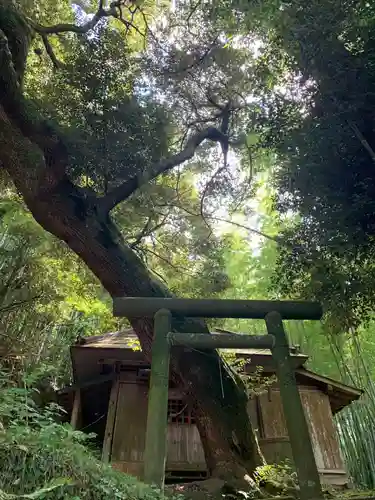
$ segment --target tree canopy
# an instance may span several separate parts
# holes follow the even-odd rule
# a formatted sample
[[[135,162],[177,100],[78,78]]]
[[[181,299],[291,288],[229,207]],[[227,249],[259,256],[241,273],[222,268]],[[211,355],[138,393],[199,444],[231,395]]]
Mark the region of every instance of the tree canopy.
[[[75,335],[122,326],[111,317],[111,296],[201,296],[317,299],[325,305],[326,323],[315,328],[315,338],[326,339],[321,365],[328,373],[336,369],[329,354],[329,335],[359,332],[371,318],[374,300],[373,245],[373,199],[374,133],[372,108],[374,96],[373,4],[360,1],[300,2],[230,0],[155,2],[148,0],[20,1],[0,0],[0,130],[2,270],[5,279],[0,312],[12,341],[1,343],[6,352],[23,350],[21,330],[9,331],[9,321],[16,306],[23,307],[25,322],[36,317],[34,332],[41,344],[31,357],[56,356],[59,367],[65,363],[54,343],[65,323],[75,325],[62,333],[68,344]],[[203,354],[180,349],[173,357],[173,376],[183,387],[196,415],[210,469],[218,475],[242,476],[262,462],[246,411],[244,388],[218,353],[209,361]],[[132,322],[145,353],[149,358],[153,325],[148,320]],[[173,325],[179,331],[209,332],[205,323],[185,320]],[[39,331],[59,324],[52,337],[40,336]],[[218,369],[224,374],[225,398],[217,378]],[[242,329],[242,323],[228,322],[229,328]]]
[[[374,159],[373,107],[374,57],[372,34],[374,27],[374,7],[369,2],[311,2],[307,5],[297,2],[284,3],[262,2],[263,12],[273,12],[267,19],[258,17],[260,4],[243,9],[246,17],[244,25],[253,26],[265,42],[265,63],[272,72],[273,84],[264,90],[265,102],[273,104],[262,131],[264,146],[274,150],[278,158],[273,177],[275,189],[275,202],[280,216],[295,213],[294,223],[284,231],[282,236],[289,246],[284,246],[280,256],[277,280],[283,293],[292,293],[296,296],[313,297],[325,303],[340,329],[355,327],[371,315],[373,307],[373,275],[372,256],[374,197],[372,186]]]

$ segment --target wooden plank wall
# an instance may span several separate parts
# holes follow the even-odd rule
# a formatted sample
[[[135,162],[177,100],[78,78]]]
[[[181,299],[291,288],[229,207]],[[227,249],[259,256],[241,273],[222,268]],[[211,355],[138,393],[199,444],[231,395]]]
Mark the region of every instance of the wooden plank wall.
[[[118,396],[119,388],[119,383],[117,380],[113,382],[110,394],[106,425],[103,443],[102,456],[102,460],[107,463],[110,459],[111,451],[113,436],[113,430],[115,422]]]
[[[166,469],[169,470],[205,470],[206,466],[201,439],[197,427],[194,425],[169,423],[167,432],[168,446],[168,451]]]
[[[141,477],[143,472],[143,460],[147,414],[148,388],[146,384],[128,380],[118,382],[118,393],[111,448],[111,461],[115,468]],[[328,474],[345,474],[344,468],[333,422],[328,396],[313,388],[301,387],[300,392],[310,429],[315,454],[319,470]],[[257,430],[259,441],[267,460],[275,462],[292,456],[282,406],[281,397],[278,388],[272,388],[268,392],[249,402],[248,410],[254,426]],[[206,469],[205,459],[199,433],[190,416],[178,413],[178,418],[171,419],[168,425],[168,442],[167,471],[202,471]],[[176,401],[180,398],[178,391],[171,389],[170,398]]]
[[[328,396],[318,390],[303,388],[300,392],[310,430],[310,433],[316,458],[318,469],[339,470],[344,468],[333,419]]]
[[[113,437],[111,457],[111,461],[117,469],[141,477],[143,472],[143,464],[147,415],[148,389],[146,385],[133,382],[119,382],[119,388],[117,406]]]
[[[306,387],[300,387],[300,393],[301,399],[303,404],[309,428],[318,469],[321,470],[344,472],[344,468],[333,419],[328,396],[317,389]],[[284,417],[283,412],[281,397],[278,389],[272,388],[266,393],[259,396],[260,408],[259,416],[261,421],[258,425],[262,431],[259,436],[261,447],[274,441],[275,444],[281,440],[288,441],[288,434]]]
[[[283,412],[281,396],[279,391],[273,389],[259,396],[260,404],[260,416],[262,425],[263,433],[260,437],[264,439],[286,437],[288,436],[285,419]]]
[[[119,386],[116,413],[113,435],[111,455],[111,462],[116,469],[142,477],[143,466],[147,413],[148,389],[146,384],[120,381]],[[194,471],[206,470],[206,465],[200,437],[196,426],[189,423],[184,423],[183,414],[180,414],[177,422],[169,422],[167,432],[168,450],[166,470],[190,470]],[[171,390],[170,397],[176,400],[181,397],[175,390]]]

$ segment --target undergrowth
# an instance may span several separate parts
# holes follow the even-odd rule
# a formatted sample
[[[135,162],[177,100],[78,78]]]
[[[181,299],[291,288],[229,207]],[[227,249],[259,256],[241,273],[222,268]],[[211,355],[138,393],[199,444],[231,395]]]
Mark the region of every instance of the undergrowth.
[[[161,492],[138,481],[134,478],[118,472],[96,459],[87,446],[91,437],[74,430],[67,424],[60,424],[55,420],[59,410],[54,406],[49,406],[43,410],[39,410],[33,400],[31,391],[25,388],[9,387],[5,375],[0,372],[0,500],[6,500],[16,498],[52,500],[68,499],[79,500],[125,499],[130,500],[160,500],[165,497]]]

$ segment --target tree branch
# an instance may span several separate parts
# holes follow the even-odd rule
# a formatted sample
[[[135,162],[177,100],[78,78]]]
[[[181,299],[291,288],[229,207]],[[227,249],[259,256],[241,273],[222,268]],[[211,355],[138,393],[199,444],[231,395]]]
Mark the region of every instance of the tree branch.
[[[128,9],[131,15],[130,20],[124,19],[122,11],[122,7],[124,4],[124,0],[118,0],[111,2],[109,9],[104,9],[104,0],[100,0],[97,11],[89,21],[82,25],[77,25],[70,23],[63,23],[48,27],[39,25],[30,19],[28,20],[31,26],[42,38],[46,50],[55,68],[57,69],[61,68],[62,64],[56,57],[54,53],[51,45],[48,39],[48,35],[60,35],[63,33],[71,32],[79,34],[84,34],[95,28],[95,27],[102,18],[112,17],[120,21],[126,28],[126,35],[131,27],[144,38],[146,37],[133,22],[135,13],[139,10],[139,6],[132,9]]]
[[[69,23],[63,23],[51,26],[42,26],[32,21],[30,21],[33,28],[37,33],[47,35],[52,34],[56,34],[69,32],[73,32],[79,34],[84,34],[93,29],[102,18],[112,16],[116,17],[117,12],[116,11],[117,4],[121,5],[121,1],[113,2],[112,1],[110,9],[105,10],[103,6],[104,4],[104,0],[100,0],[99,3],[97,12],[94,15],[88,22],[82,25],[77,25]]]
[[[14,302],[6,306],[0,307],[0,313],[3,313],[11,311],[30,304],[36,301],[41,298],[44,294],[38,294],[27,299]]]
[[[100,20],[104,18],[112,17],[119,20],[123,24],[125,25],[127,29],[132,28],[136,31],[143,37],[147,36],[140,31],[133,21],[135,13],[140,9],[137,6],[134,10],[128,9],[131,15],[130,21],[123,17],[122,8],[124,4],[124,0],[118,0],[111,2],[109,9],[104,9],[104,0],[100,0],[97,11],[89,21],[82,25],[77,25],[70,23],[63,23],[51,26],[42,26],[29,20],[32,27],[35,31],[43,37],[54,34],[57,35],[63,33],[71,32],[79,34],[84,34],[94,29]]]
[[[211,215],[206,215],[204,216],[206,219],[210,219],[214,221],[226,223],[241,228],[245,230],[256,234],[268,240],[272,241],[281,246],[288,247],[294,249],[295,247],[290,244],[290,245],[281,238],[277,236],[272,236],[254,228],[232,221],[226,219]],[[202,217],[201,213],[195,213],[182,206],[177,205],[173,205],[174,207],[183,211],[192,216],[197,217]]]
[[[193,62],[186,66],[181,68],[179,68],[176,70],[168,70],[167,69],[166,74],[173,75],[180,74],[188,71],[200,65],[208,56],[217,43],[217,38],[219,37],[216,37],[212,44],[208,47],[202,55],[194,60]]]
[[[351,122],[349,122],[349,124],[354,133],[356,137],[369,154],[373,162],[375,163],[375,153],[373,149],[365,138],[364,136],[355,123]]]
[[[41,34],[42,40],[47,53],[50,58],[55,69],[59,69],[64,65],[57,58],[50,43],[47,35],[45,34]]]
[[[115,18],[118,19],[126,28],[126,35],[131,27],[132,28],[145,39],[146,39],[146,33],[142,33],[139,29],[134,23],[134,17],[137,11],[140,10],[139,7],[135,7],[132,11],[132,9],[128,9],[131,15],[130,20],[123,17],[123,14],[121,6],[119,6],[118,9],[115,9],[115,13],[110,14]]]
[[[287,243],[277,236],[272,236],[254,228],[232,221],[218,217],[210,215],[206,215],[206,218],[225,223],[230,224],[248,231],[258,235],[270,241],[272,241],[281,246],[289,246]]]
[[[196,4],[195,5],[191,10],[186,20],[186,23],[189,24],[191,18],[195,12],[200,6],[202,2],[202,0],[198,0]]]
[[[110,192],[99,201],[101,213],[108,213],[118,204],[128,198],[140,187],[150,181],[192,158],[201,143],[208,139],[212,141],[227,144],[228,138],[217,129],[213,127],[209,127],[191,136],[183,150],[178,153],[155,164],[146,172],[144,172],[139,176],[135,176],[129,179],[119,186]]]
[[[135,239],[129,246],[133,249],[138,246],[145,237],[149,236],[154,232],[161,228],[166,222],[170,214],[169,212],[168,212],[159,223],[153,226],[151,226],[152,217],[149,217],[149,218],[146,224],[139,234],[135,237]]]
[[[218,177],[227,167],[226,161],[224,161],[224,165],[217,170],[212,176],[206,184],[203,191],[200,203],[200,214],[204,222],[209,229],[210,230],[210,234],[212,233],[212,229],[210,225],[208,223],[206,219],[206,217],[204,213],[204,205],[205,199],[209,189],[212,185],[216,177]]]
[[[159,254],[153,250],[148,247],[143,247],[142,251],[147,253],[147,252],[156,257],[156,258],[170,266],[173,269],[177,271],[181,274],[189,277],[194,279],[200,277],[200,275],[198,275],[192,274],[191,270],[185,267],[179,266],[176,265],[167,258]]]

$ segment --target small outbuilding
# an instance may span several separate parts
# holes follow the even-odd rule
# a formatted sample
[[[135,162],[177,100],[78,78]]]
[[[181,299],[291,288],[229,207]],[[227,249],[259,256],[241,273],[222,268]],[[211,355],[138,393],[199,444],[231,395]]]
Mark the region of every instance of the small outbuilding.
[[[118,470],[142,477],[150,368],[140,348],[133,330],[119,332],[81,339],[70,348],[73,370],[73,385],[59,391],[58,396],[61,405],[65,407],[73,426],[86,432],[93,432],[102,451],[103,460],[109,462]],[[308,357],[291,347],[291,358],[296,371],[296,377],[311,436],[317,466],[323,483],[338,486],[345,485],[348,480],[336,433],[333,416],[362,395],[361,390],[316,374],[304,367]],[[208,473],[201,442],[193,414],[183,400],[182,393],[170,383],[168,413],[168,451],[166,469],[166,479],[183,481],[208,477]],[[256,431],[261,449],[268,463],[276,463],[292,458],[291,449],[283,413],[281,396],[276,382],[266,392],[249,400],[248,407],[249,416]],[[264,376],[272,375],[275,371],[270,350],[242,349],[235,352],[236,357],[244,358],[244,370],[249,374],[258,366],[262,367]]]

